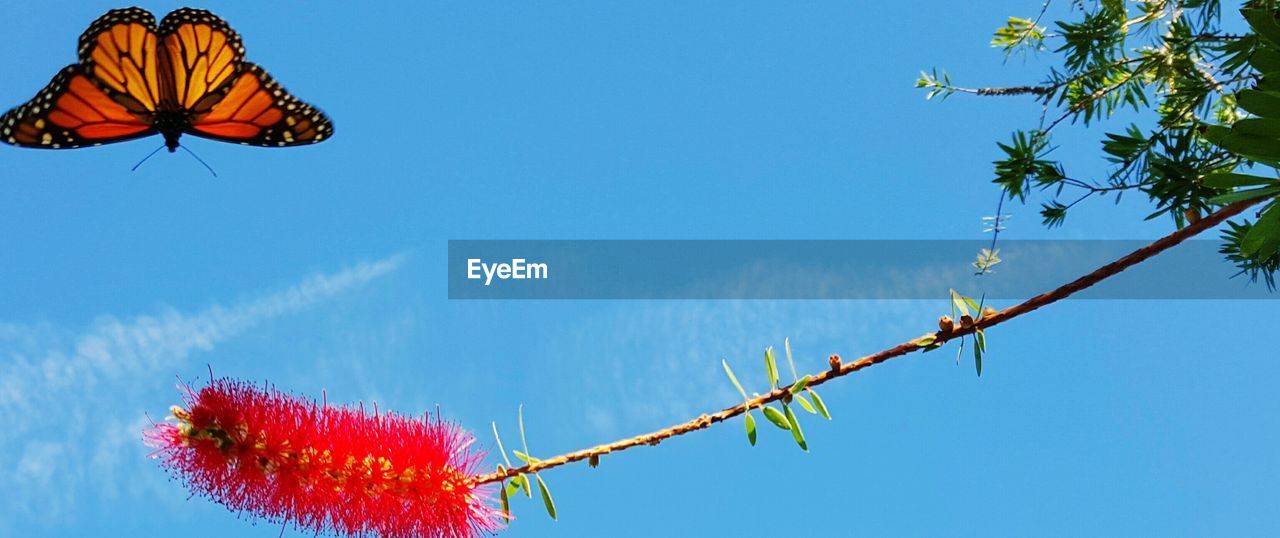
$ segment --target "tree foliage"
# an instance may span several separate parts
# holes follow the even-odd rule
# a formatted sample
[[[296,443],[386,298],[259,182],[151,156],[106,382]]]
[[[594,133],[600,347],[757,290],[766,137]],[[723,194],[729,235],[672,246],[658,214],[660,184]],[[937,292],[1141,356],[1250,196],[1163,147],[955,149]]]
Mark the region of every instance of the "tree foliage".
[[[1033,190],[1046,193],[1041,212],[1045,226],[1065,225],[1071,209],[1086,200],[1108,198],[1118,201],[1129,190],[1145,194],[1154,208],[1148,218],[1169,218],[1179,228],[1230,202],[1260,196],[1271,197],[1253,221],[1246,219],[1229,223],[1221,252],[1253,281],[1261,279],[1274,289],[1276,269],[1280,268],[1280,209],[1274,199],[1280,191],[1276,168],[1280,168],[1280,28],[1276,0],[1249,0],[1225,13],[1219,0],[1118,0],[1076,1],[1058,8],[1071,16],[1049,24],[1045,19],[1053,6],[1048,0],[1034,18],[1012,17],[996,31],[991,44],[1006,54],[1052,54],[1056,62],[1040,85],[1005,88],[966,88],[954,85],[946,72],[923,73],[917,83],[932,98],[961,93],[984,95],[1031,95],[1045,107],[1036,127],[1017,131],[998,146],[1003,155],[995,163],[995,182],[1008,199],[1024,202]],[[1052,156],[1054,131],[1065,125],[1105,122],[1126,108],[1140,113],[1141,122],[1111,126],[1100,138],[1101,150],[1110,167],[1099,177],[1078,177]],[[1239,27],[1237,34],[1223,31]]]

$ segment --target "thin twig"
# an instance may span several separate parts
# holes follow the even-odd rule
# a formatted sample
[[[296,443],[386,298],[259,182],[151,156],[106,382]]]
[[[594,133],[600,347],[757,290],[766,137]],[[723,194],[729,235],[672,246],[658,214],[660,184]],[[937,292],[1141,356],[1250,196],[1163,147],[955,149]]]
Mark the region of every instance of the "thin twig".
[[[1221,34],[1202,33],[1192,37],[1197,41],[1212,41],[1216,42],[1231,41],[1237,41],[1243,39],[1246,35],[1236,34]]]
[[[1050,84],[1038,85],[1025,85],[1005,87],[991,87],[971,88],[946,85],[937,87],[960,93],[964,93],[982,96],[1000,96],[1033,95],[1042,96],[1051,95],[1062,87],[1084,78],[1107,70],[1150,59],[1144,56],[1125,57],[1111,63],[1082,72],[1070,77]]]
[[[1072,104],[1068,107],[1066,112],[1053,121],[1045,128],[1041,132],[1041,134],[1046,134],[1051,131],[1059,124],[1067,118],[1078,115],[1088,109],[1096,102],[1129,83],[1141,73],[1146,66],[1140,65],[1132,71],[1127,74],[1123,79],[1107,87],[1101,88],[1086,97],[1085,100]]]
[[[1215,226],[1263,200],[1253,199],[1225,206],[1199,221],[1169,234],[1072,282],[1013,306],[979,318],[970,325],[933,333],[934,342],[941,344],[1005,322],[1071,296],[1181,243],[1186,240]],[[712,414],[706,414],[674,426],[649,433],[541,460],[537,462],[473,478],[474,485],[499,482],[521,474],[533,473],[575,462],[643,445],[656,445],[667,439],[707,428],[712,425],[740,415],[750,409],[783,399],[790,389],[785,386]],[[831,369],[811,375],[808,386],[813,387],[874,365],[924,349],[917,338],[848,363],[832,360]]]
[[[982,96],[1006,96],[1030,94],[1033,95],[1044,95],[1052,93],[1056,88],[1055,86],[1043,86],[1026,85],[1022,86],[1002,87],[973,88],[951,87],[952,90],[963,93],[970,93]]]

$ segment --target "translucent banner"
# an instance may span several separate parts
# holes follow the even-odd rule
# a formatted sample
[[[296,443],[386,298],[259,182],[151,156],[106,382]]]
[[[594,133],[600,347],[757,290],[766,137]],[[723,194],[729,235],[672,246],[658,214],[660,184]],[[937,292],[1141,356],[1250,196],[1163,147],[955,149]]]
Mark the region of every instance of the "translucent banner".
[[[993,299],[1024,299],[1064,284],[1147,244],[1138,240],[1009,240],[999,242],[999,262],[988,274],[977,276],[972,264],[979,250],[988,246],[985,241],[955,240],[451,240],[448,244],[448,295],[450,299],[790,299],[813,300],[848,299],[946,299],[951,288]],[[1219,243],[1192,240],[1075,296],[1081,299],[1272,299],[1278,296],[1261,283],[1250,283],[1246,277],[1232,277],[1239,271],[1218,253]]]

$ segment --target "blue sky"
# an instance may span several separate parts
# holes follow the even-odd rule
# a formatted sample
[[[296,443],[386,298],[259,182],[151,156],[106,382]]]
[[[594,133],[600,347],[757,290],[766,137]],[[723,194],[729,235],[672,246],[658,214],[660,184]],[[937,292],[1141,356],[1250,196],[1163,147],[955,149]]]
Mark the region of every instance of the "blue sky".
[[[725,357],[758,389],[761,350],[791,336],[802,370],[821,369],[829,352],[855,357],[924,332],[947,307],[943,302],[597,301],[466,302],[446,300],[445,262],[448,239],[826,239],[977,239],[998,193],[989,182],[996,141],[1034,122],[1038,109],[1031,101],[955,98],[939,105],[910,87],[919,70],[940,66],[968,85],[997,85],[1039,80],[1040,61],[1005,60],[986,40],[1008,15],[1034,16],[1039,2],[1010,0],[973,5],[812,2],[796,8],[773,2],[390,3],[354,8],[347,2],[299,6],[208,2],[243,35],[249,58],[335,118],[336,137],[318,146],[279,151],[187,140],[220,174],[215,180],[185,154],[160,154],[135,173],[128,169],[160,140],[65,152],[0,149],[0,536],[279,536],[279,526],[245,520],[187,492],[143,456],[139,427],[177,401],[176,380],[218,375],[272,382],[300,393],[419,414],[437,404],[491,447],[490,420],[514,435],[516,407],[523,403],[533,453],[548,455],[662,427],[737,401],[718,364]],[[801,454],[785,433],[763,430],[760,446],[747,447],[740,422],[606,459],[598,469],[575,466],[547,473],[562,519],[550,522],[535,501],[520,503],[509,536],[767,535],[806,524],[810,535],[1273,535],[1279,532],[1280,411],[1271,382],[1280,372],[1266,338],[1280,309],[1272,302],[1083,301],[1060,304],[992,332],[983,378],[945,352],[885,364],[822,390],[836,420],[805,423],[812,453]],[[116,4],[78,2],[74,6],[15,2],[0,6],[0,49],[0,108],[21,104],[73,59],[75,39],[90,21]],[[1168,221],[1141,222],[1150,207],[1137,196],[1075,210],[1062,230],[1043,231],[1033,208],[1014,207],[1009,238],[1152,238],[1170,230]],[[1057,155],[1081,173],[1101,170],[1095,131],[1063,130]],[[179,4],[155,1],[144,6],[160,16]]]

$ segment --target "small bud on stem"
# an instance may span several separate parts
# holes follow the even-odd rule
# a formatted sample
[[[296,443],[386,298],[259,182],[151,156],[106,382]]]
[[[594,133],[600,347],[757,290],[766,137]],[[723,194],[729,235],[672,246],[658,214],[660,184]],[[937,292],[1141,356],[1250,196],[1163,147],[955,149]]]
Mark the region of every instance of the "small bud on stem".
[[[950,333],[954,331],[956,327],[953,320],[950,316],[944,315],[939,318],[938,323],[939,330],[944,333]]]

